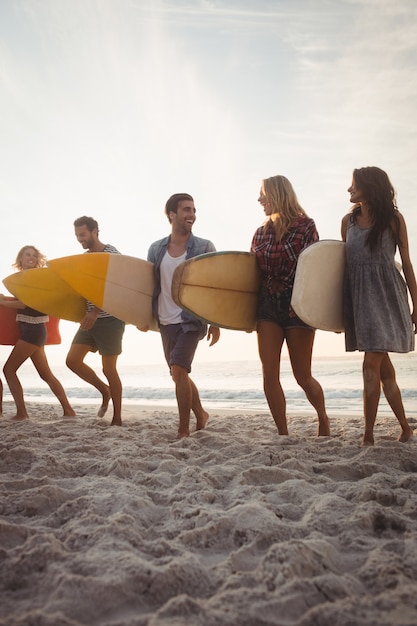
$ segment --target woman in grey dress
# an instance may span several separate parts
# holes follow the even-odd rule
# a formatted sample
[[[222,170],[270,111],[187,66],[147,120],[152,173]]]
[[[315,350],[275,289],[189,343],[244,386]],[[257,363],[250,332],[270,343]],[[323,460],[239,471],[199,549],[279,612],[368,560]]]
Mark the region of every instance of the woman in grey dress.
[[[374,445],[373,431],[379,402],[381,388],[401,427],[401,433],[398,440],[404,443],[412,437],[413,432],[407,421],[399,388],[396,381],[395,371],[387,352],[407,353],[414,350],[414,337],[417,319],[417,284],[412,264],[410,260],[406,225],[403,217],[396,207],[395,192],[386,173],[377,167],[354,169],[352,183],[348,190],[353,208],[342,220],[342,238],[346,243],[346,267],[344,287],[345,340],[347,351],[363,351],[364,408],[365,424],[363,445]],[[397,247],[400,253],[405,282],[395,264],[395,254]],[[407,286],[413,303],[413,311],[410,315]]]

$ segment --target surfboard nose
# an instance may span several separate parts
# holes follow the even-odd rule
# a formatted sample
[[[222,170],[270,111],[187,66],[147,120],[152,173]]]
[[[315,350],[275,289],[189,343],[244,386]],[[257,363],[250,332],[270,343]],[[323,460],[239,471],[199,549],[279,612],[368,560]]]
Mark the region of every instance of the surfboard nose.
[[[37,310],[59,318],[79,322],[84,318],[86,305],[85,299],[81,296],[49,267],[30,269],[15,273],[5,278],[2,282],[10,292],[23,303]]]

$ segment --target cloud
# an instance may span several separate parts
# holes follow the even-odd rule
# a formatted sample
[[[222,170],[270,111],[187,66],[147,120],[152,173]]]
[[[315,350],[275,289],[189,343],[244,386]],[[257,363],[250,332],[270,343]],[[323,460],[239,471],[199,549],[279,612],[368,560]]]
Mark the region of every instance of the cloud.
[[[321,237],[338,238],[341,218],[349,206],[346,190],[353,167],[374,164],[387,170],[399,193],[400,207],[405,207],[413,254],[417,247],[417,215],[413,209],[417,191],[414,173],[417,149],[415,115],[417,58],[415,28],[417,9],[414,0],[393,3],[387,0],[285,0],[186,1],[170,0],[6,0],[0,4],[0,126],[2,133],[0,180],[0,200],[10,229],[3,247],[3,276],[10,272],[10,264],[28,232],[49,257],[79,252],[71,230],[73,218],[87,212],[98,217],[104,235],[127,254],[144,256],[150,242],[168,232],[162,209],[167,197],[181,188],[194,193],[198,209],[197,233],[210,238],[222,249],[247,249],[254,230],[264,219],[257,200],[260,179],[280,172],[290,178],[304,207],[316,219]]]

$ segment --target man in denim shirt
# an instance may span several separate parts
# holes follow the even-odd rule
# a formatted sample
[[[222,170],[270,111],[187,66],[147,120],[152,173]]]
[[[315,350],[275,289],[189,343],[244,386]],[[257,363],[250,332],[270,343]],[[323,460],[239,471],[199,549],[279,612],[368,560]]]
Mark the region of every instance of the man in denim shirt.
[[[196,418],[196,430],[204,429],[208,419],[208,414],[202,407],[197,387],[189,376],[194,355],[199,341],[207,335],[207,340],[211,339],[210,346],[215,344],[220,336],[220,329],[211,325],[208,329],[206,324],[181,309],[173,300],[171,294],[172,277],[176,268],[187,259],[202,254],[215,251],[215,247],[211,241],[197,237],[192,234],[192,227],[196,218],[196,211],[193,199],[189,194],[181,193],[170,196],[165,207],[165,212],[171,225],[171,234],[151,245],[148,252],[148,260],[154,264],[156,284],[153,300],[153,313],[159,324],[165,357],[175,385],[179,416],[178,438],[190,436],[190,414],[192,409]]]

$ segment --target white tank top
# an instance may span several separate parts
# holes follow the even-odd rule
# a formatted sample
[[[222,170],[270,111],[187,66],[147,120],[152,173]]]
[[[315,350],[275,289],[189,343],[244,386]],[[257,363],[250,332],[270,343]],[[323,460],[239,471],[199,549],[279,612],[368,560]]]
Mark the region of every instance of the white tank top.
[[[162,260],[160,267],[160,272],[161,292],[158,301],[158,312],[159,320],[162,325],[175,324],[183,322],[181,317],[182,309],[173,301],[171,293],[172,280],[175,269],[186,259],[186,252],[182,255],[178,257],[172,257],[167,251]]]

